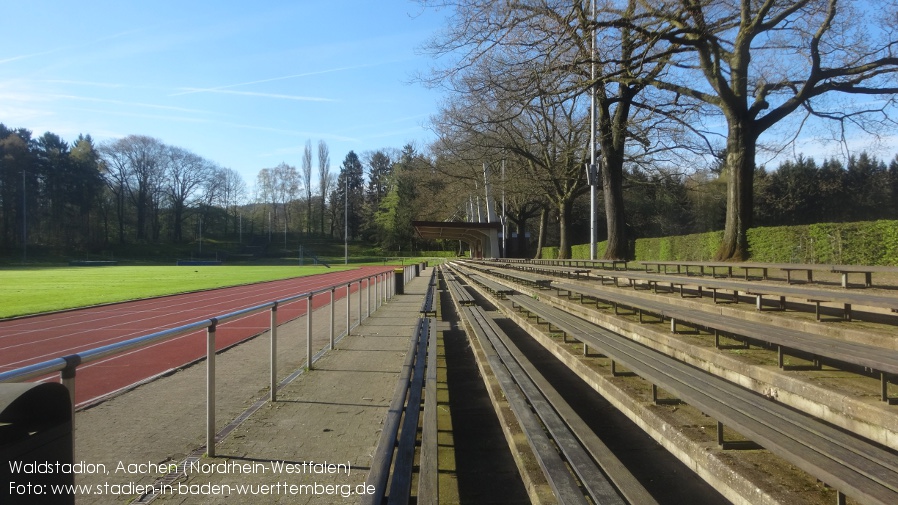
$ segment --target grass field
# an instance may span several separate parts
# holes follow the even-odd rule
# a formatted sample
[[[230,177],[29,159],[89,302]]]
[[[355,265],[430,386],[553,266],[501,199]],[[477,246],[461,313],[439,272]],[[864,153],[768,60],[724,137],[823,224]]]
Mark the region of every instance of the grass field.
[[[325,273],[355,268],[338,265],[330,269],[319,266],[121,266],[97,267],[19,268],[0,268],[0,318],[4,318],[106,303],[237,285]]]

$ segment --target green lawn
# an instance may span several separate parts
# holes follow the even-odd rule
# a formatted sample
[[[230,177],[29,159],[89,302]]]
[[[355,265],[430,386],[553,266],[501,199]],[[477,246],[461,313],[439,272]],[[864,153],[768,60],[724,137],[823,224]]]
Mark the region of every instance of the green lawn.
[[[320,266],[134,266],[34,268],[0,268],[0,318],[10,317],[99,304],[222,287],[325,273],[349,269],[356,266],[335,265],[331,270]]]

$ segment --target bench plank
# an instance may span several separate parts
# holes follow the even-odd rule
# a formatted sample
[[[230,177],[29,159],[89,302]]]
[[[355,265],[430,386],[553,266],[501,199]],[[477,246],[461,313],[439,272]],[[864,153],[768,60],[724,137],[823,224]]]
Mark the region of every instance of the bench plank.
[[[898,459],[892,454],[864,440],[831,427],[814,418],[772,401],[749,390],[693,367],[558,309],[524,296],[517,295],[510,298],[514,304],[541,316],[574,337],[594,347],[653,383],[660,385],[680,398],[730,426],[803,470],[864,503],[898,503]]]

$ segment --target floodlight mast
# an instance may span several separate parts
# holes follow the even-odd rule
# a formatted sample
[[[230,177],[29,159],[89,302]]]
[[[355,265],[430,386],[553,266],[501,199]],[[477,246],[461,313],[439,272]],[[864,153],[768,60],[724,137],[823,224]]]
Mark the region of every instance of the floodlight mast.
[[[596,260],[597,252],[597,218],[596,207],[597,203],[596,158],[596,134],[595,85],[595,67],[596,33],[594,25],[592,32],[591,40],[590,97],[590,164],[587,170],[588,181],[590,185],[590,209],[591,213],[590,222],[590,260]],[[591,1],[591,20],[595,23],[596,15],[596,11],[595,0]]]

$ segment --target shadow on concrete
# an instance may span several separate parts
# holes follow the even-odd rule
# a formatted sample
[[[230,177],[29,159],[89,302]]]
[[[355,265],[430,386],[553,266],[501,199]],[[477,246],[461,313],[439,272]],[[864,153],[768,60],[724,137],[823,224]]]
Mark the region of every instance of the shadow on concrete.
[[[474,355],[448,292],[440,291],[441,321],[448,324],[449,328],[442,333],[456,462],[456,474],[460,503],[468,504],[487,503],[507,504],[518,503],[531,503],[528,496],[477,367]]]

